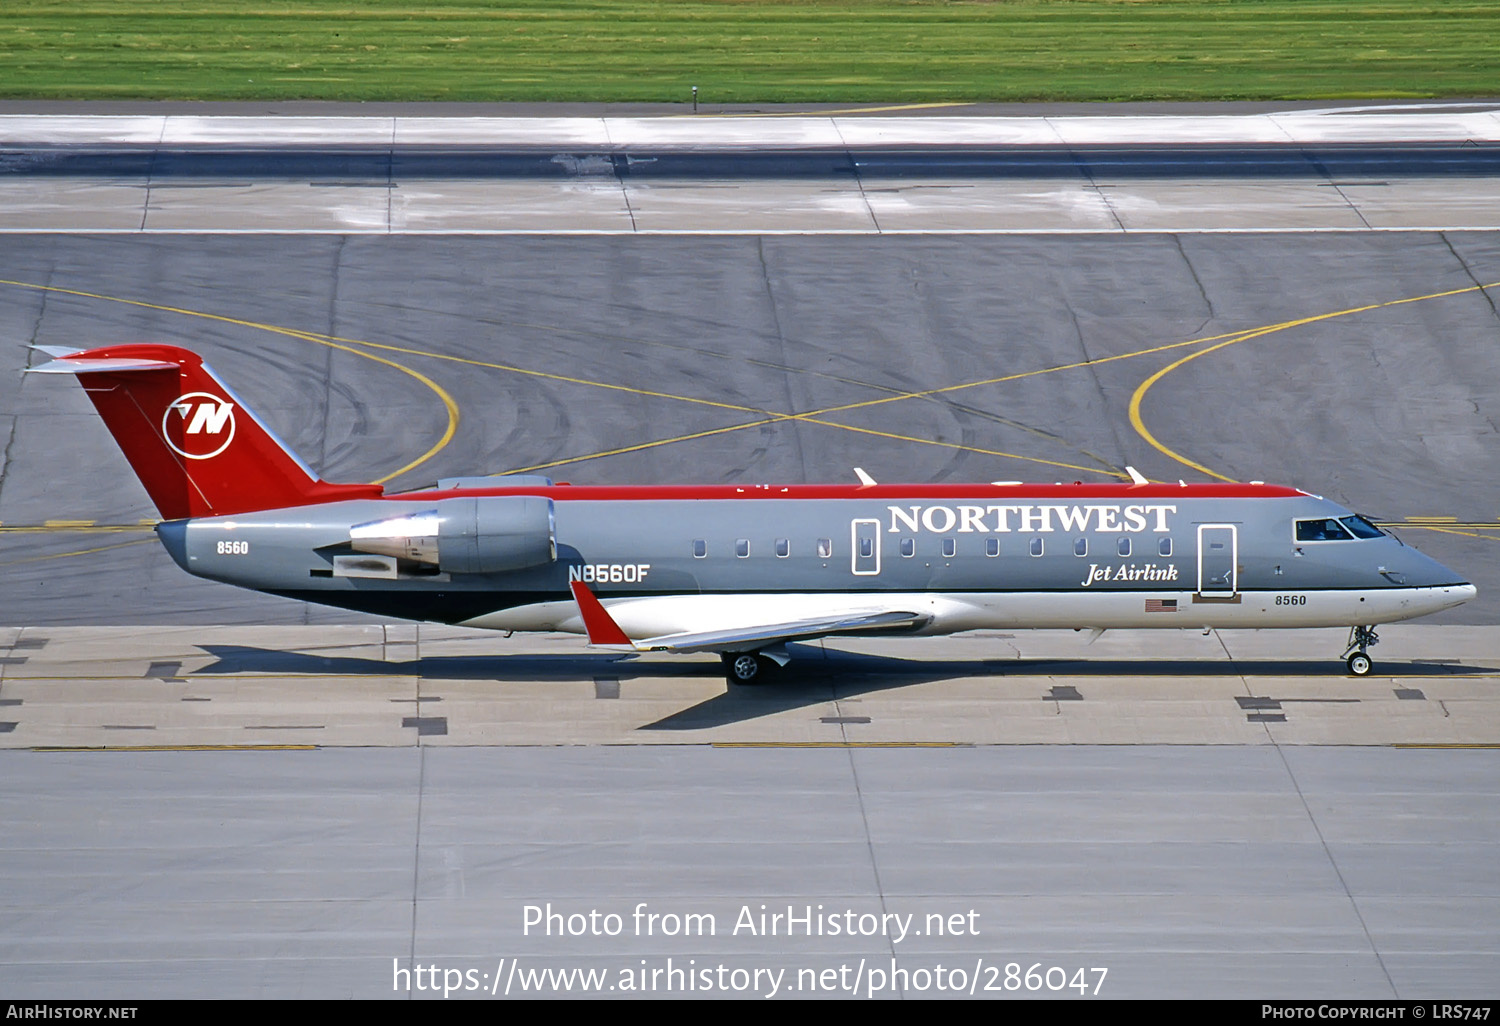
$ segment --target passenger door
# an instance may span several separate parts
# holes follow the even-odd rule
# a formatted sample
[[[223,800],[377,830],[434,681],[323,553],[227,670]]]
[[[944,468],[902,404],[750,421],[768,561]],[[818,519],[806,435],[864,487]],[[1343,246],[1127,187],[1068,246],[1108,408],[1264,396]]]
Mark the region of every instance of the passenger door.
[[[1233,598],[1237,592],[1237,526],[1232,524],[1200,524],[1198,528],[1198,577],[1197,592],[1202,598],[1225,599]]]

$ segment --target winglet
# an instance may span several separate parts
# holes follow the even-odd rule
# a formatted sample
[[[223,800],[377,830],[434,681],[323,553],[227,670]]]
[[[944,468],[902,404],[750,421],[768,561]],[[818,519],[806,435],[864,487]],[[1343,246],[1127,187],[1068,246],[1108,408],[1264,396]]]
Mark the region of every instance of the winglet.
[[[580,611],[591,646],[622,646],[634,648],[632,643],[585,584],[580,581],[570,581],[570,588]]]
[[[1125,468],[1129,475],[1133,485],[1144,485],[1150,483],[1148,479],[1132,466],[1127,465]]]
[[[869,487],[877,484],[876,480],[861,467],[855,467],[852,469],[860,482],[861,487]]]

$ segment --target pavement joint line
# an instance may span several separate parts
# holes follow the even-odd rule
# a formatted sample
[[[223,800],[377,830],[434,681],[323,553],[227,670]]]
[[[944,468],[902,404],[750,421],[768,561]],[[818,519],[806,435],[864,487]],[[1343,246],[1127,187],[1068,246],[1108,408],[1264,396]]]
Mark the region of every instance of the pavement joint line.
[[[136,746],[33,746],[30,751],[42,753],[99,752],[170,752],[193,751],[306,751],[322,749],[327,746],[305,744],[297,745],[275,744],[248,745],[225,744],[221,745],[158,745]]]
[[[1311,802],[1282,744],[1275,741],[1275,733],[1268,726],[1267,733],[1272,735],[1276,755],[1294,791],[1307,821],[1317,839],[1318,845],[1334,874],[1364,937],[1370,953],[1375,959],[1393,996],[1400,993],[1388,967],[1380,945],[1374,938],[1358,899],[1349,885],[1345,872],[1329,842]]]
[[[746,742],[708,742],[709,746],[715,748],[802,748],[825,749],[874,748],[958,748],[975,747],[975,743],[947,741],[916,741],[906,742],[896,741],[884,742],[836,741],[820,742],[814,741],[800,742],[748,741]]]
[[[1319,698],[1282,698],[1275,700],[1281,703],[1339,704],[1359,704],[1365,699],[1355,698]]]
[[[1500,743],[1428,743],[1404,742],[1402,743],[1392,743],[1388,747],[1400,749],[1427,749],[1450,750],[1500,750]]]
[[[1497,224],[1351,227],[1334,225],[1303,227],[1270,226],[1131,228],[1092,227],[1088,228],[889,228],[775,229],[611,229],[543,228],[509,229],[483,228],[441,229],[377,229],[343,226],[335,228],[265,230],[260,228],[0,228],[0,235],[181,235],[204,236],[233,235],[258,236],[477,236],[585,237],[622,236],[694,236],[717,237],[790,236],[1088,236],[1260,235],[1404,233],[1431,234],[1449,232],[1493,233],[1500,228]]]

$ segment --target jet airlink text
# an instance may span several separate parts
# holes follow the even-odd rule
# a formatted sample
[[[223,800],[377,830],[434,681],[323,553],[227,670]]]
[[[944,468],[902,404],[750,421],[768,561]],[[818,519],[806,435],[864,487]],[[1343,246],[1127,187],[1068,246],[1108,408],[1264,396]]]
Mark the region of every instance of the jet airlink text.
[[[1096,581],[1176,581],[1180,577],[1177,566],[1152,563],[1141,565],[1131,564],[1127,566],[1102,566],[1098,564],[1090,564],[1088,571],[1080,586],[1087,587]]]
[[[1167,516],[1177,512],[1176,505],[1017,505],[887,506],[890,516],[889,533],[926,531],[936,533],[1051,533],[1055,531],[1107,533],[1169,532]]]

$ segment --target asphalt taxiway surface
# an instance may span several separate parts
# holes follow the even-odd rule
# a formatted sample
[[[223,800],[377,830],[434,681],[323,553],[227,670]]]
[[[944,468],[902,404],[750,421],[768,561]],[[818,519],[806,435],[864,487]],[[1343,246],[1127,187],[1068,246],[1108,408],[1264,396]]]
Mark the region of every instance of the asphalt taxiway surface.
[[[638,167],[589,138],[539,178],[455,154],[450,177],[399,179],[394,147],[379,168],[311,163],[290,177],[191,140],[162,159],[168,126],[158,121],[144,190],[121,149],[64,154],[51,172],[9,164],[0,183],[0,338],[56,346],[159,339],[193,347],[325,477],[415,487],[441,476],[525,470],[586,482],[841,481],[860,465],[883,481],[1104,480],[1131,464],[1157,480],[1264,479],[1305,487],[1369,513],[1479,585],[1477,601],[1419,624],[1386,628],[1372,678],[1344,677],[1339,632],[1109,634],[1091,646],[1070,631],[806,647],[779,687],[728,690],[711,661],[603,658],[568,637],[517,638],[376,622],[192,580],[169,562],[148,528],[155,513],[75,383],[20,374],[38,356],[0,346],[0,695],[0,990],[14,997],[425,996],[400,974],[432,965],[497,992],[536,971],[606,970],[605,988],[642,968],[661,997],[669,958],[724,969],[750,993],[811,993],[803,980],[875,983],[872,969],[962,967],[976,994],[1006,996],[1009,966],[1083,979],[1103,996],[1447,998],[1490,995],[1500,974],[1497,673],[1500,323],[1491,300],[1500,260],[1499,212],[1484,120],[1463,110],[1400,153],[1374,144],[1356,179],[1306,158],[1320,146],[1350,156],[1347,121],[1303,118],[1326,137],[1221,151],[1234,174],[1151,172],[1120,175],[1134,208],[1062,150],[1033,149],[1047,187],[994,165],[949,169],[935,150],[874,188],[810,143],[748,162],[676,149]],[[759,910],[916,917],[922,935],[770,936],[733,927]],[[619,935],[546,936],[524,927],[528,905],[622,916]],[[436,183],[429,215],[471,234],[422,235],[396,199],[418,179]],[[642,934],[631,916],[713,914],[713,936]],[[1097,152],[1158,158],[1183,141],[1161,127],[1149,146]],[[876,208],[900,200],[918,233],[895,233]],[[883,995],[936,996],[932,974]],[[529,227],[499,212],[542,210]]]
[[[1497,320],[1486,285],[1500,280],[1500,246],[1492,233],[1120,236],[704,237],[5,236],[0,333],[19,342],[60,345],[160,339],[196,347],[296,451],[331,480],[388,480],[388,488],[417,487],[443,476],[528,470],[588,483],[849,480],[855,465],[886,481],[1122,479],[1128,463],[1152,478],[1267,480],[1303,487],[1398,526],[1405,538],[1477,582],[1479,598],[1436,622],[1495,623],[1500,480]],[[1,623],[278,623],[334,615],[185,578],[140,525],[155,513],[82,393],[71,382],[20,373],[41,355],[17,345],[0,354],[7,464],[0,495]]]

